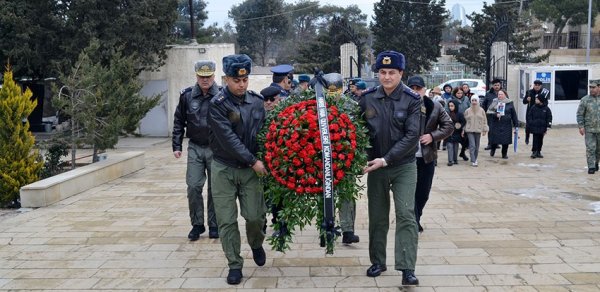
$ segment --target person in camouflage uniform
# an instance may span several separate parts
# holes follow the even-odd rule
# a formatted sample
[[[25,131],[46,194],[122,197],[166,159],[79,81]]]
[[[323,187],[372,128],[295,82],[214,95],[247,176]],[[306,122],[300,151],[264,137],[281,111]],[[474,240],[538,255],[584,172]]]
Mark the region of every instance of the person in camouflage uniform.
[[[590,94],[583,97],[580,102],[577,112],[577,122],[580,134],[585,136],[586,154],[588,169],[588,174],[593,174],[600,169],[598,169],[598,163],[600,159],[600,79],[596,80],[590,80],[589,85]]]

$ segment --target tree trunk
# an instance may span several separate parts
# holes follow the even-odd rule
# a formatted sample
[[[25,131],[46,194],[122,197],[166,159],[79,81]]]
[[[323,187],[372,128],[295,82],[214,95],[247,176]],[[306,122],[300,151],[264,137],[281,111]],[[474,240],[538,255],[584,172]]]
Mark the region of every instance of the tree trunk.
[[[98,154],[98,149],[95,144],[93,147],[93,150],[92,163],[98,162],[99,161]]]

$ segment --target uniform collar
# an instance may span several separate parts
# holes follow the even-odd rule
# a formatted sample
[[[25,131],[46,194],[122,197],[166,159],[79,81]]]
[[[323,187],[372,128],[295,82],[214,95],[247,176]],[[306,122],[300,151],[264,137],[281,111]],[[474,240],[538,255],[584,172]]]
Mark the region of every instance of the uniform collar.
[[[235,103],[239,105],[240,104],[243,102],[244,103],[251,103],[248,98],[248,94],[246,93],[242,96],[237,96],[230,92],[227,86],[224,91],[224,95],[225,94]]]
[[[213,84],[209,89],[206,96],[210,96],[211,97],[216,95],[219,91],[219,86],[215,83],[217,82],[213,82]],[[200,87],[197,82],[193,88],[191,93],[192,97],[203,96],[204,96]]]
[[[398,85],[389,96],[387,96],[384,90],[383,86],[380,85],[377,90],[374,94],[374,97],[380,99],[387,97],[389,97],[393,99],[399,99],[400,96],[399,91],[401,91],[403,87],[403,83],[401,81]]]

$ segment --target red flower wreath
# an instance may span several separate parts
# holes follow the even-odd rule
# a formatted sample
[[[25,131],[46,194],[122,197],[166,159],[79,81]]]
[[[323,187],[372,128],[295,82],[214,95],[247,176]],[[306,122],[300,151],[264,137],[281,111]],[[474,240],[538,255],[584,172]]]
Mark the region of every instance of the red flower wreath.
[[[265,144],[266,153],[264,157],[274,179],[284,186],[298,194],[318,194],[322,192],[322,148],[317,116],[315,100],[307,100],[289,106],[280,112],[269,126]],[[340,112],[336,106],[329,106],[329,115],[328,113],[330,137],[332,148],[332,166],[335,186],[339,183],[350,170],[354,158],[357,144],[356,139],[356,130],[348,115]]]

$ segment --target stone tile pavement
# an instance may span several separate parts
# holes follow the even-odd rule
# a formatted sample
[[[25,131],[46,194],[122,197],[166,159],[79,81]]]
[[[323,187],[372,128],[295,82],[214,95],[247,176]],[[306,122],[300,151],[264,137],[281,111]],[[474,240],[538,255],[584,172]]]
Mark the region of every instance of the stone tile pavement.
[[[518,153],[509,152],[509,159],[491,158],[487,151],[482,151],[477,169],[464,161],[452,167],[445,166],[446,154],[441,151],[430,201],[425,210],[423,220],[425,231],[420,235],[418,260],[416,273],[422,284],[416,288],[401,288],[400,273],[390,270],[375,278],[366,277],[365,272],[370,264],[368,257],[366,195],[358,203],[357,232],[362,242],[348,246],[338,244],[335,255],[327,256],[318,245],[316,229],[311,226],[297,236],[291,250],[285,254],[267,250],[267,264],[263,267],[255,267],[248,245],[243,244],[242,251],[246,260],[243,282],[236,286],[227,285],[224,278],[228,271],[218,239],[207,239],[206,233],[197,242],[189,242],[186,237],[190,227],[187,212],[184,159],[177,160],[172,157],[169,139],[124,139],[115,151],[146,149],[146,168],[130,175],[100,186],[45,208],[4,213],[0,218],[0,290],[112,290],[125,291],[186,289],[196,291],[228,290],[269,291],[478,291],[600,291],[600,201],[600,174],[587,175],[583,139],[574,128],[551,129],[544,146],[545,159],[530,159],[527,146],[520,142]],[[388,265],[393,266],[393,231],[388,239]]]

